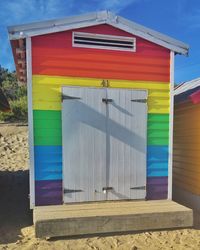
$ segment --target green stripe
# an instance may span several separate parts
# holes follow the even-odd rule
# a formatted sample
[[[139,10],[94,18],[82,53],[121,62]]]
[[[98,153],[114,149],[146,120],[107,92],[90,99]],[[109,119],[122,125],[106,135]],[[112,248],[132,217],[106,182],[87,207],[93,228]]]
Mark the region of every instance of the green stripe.
[[[62,139],[61,116],[61,111],[43,110],[33,110],[34,138],[34,145],[50,145],[55,146],[62,145]],[[147,141],[148,145],[168,145],[169,135],[169,114],[148,114],[148,122],[147,129],[148,127],[147,137]]]
[[[169,114],[148,114],[148,122],[156,122],[165,123],[165,122],[169,123]]]
[[[34,145],[50,145],[55,146],[62,145],[62,138],[61,117],[61,111],[43,110],[34,110],[33,113],[34,134]]]
[[[169,141],[169,114],[148,114],[148,121],[147,130],[148,128],[147,135],[147,140],[148,145],[168,145]]]

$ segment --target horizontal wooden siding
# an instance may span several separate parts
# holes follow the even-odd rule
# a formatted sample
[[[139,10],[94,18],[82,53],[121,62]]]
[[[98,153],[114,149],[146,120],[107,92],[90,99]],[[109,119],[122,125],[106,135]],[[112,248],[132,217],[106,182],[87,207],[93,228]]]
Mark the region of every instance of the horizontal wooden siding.
[[[61,123],[61,86],[67,85],[86,86],[92,86],[101,87],[101,79],[88,79],[64,77],[38,76],[33,76],[33,104],[35,108],[33,112],[34,122],[34,133],[35,155],[35,175],[36,181],[53,180],[51,181],[62,180],[62,165],[61,148],[62,144]],[[169,85],[165,83],[142,82],[110,80],[110,87],[122,87],[140,89],[148,89],[149,96],[148,101],[148,123],[147,138],[148,142],[147,169],[147,174],[148,178],[147,185],[147,199],[154,199],[167,198],[167,188],[168,164],[169,116],[168,111],[169,113]],[[158,102],[165,100],[165,103],[161,108]],[[46,91],[41,92],[41,85]],[[52,148],[54,147],[54,152],[52,155]],[[45,106],[41,106],[44,102]],[[44,109],[36,109],[41,107]],[[39,205],[44,203],[38,203]]]
[[[200,195],[200,141],[200,104],[193,104],[190,100],[182,101],[178,100],[178,103],[175,103],[174,124],[174,146],[173,153],[174,151],[173,160],[173,184],[178,187],[190,192],[196,195]]]

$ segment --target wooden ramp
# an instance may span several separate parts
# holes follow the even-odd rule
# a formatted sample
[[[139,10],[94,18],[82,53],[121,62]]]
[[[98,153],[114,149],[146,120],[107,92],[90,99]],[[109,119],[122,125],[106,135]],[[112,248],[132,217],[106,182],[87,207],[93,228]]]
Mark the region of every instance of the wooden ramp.
[[[192,210],[172,201],[164,200],[162,201],[123,201],[76,204],[52,206],[35,207],[34,212],[34,221],[36,237],[46,237],[69,236],[91,234],[95,234],[133,231],[146,230],[189,227],[193,226],[193,214]]]

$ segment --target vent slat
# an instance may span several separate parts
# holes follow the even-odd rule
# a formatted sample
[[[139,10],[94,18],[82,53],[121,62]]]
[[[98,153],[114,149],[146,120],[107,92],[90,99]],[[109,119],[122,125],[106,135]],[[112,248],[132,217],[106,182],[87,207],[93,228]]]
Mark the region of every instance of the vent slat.
[[[79,44],[95,45],[97,46],[99,45],[108,47],[106,46],[117,47],[124,48],[122,47],[127,48],[133,48],[133,46],[124,45],[122,44],[117,44],[119,45],[109,43],[109,44],[104,43],[100,42],[99,43],[97,42],[81,41],[77,41],[74,43]]]
[[[74,32],[73,35],[73,46],[76,47],[85,47],[89,48],[106,49],[115,50],[128,51],[135,52],[136,48],[136,39],[131,37],[116,36],[108,35],[96,34],[86,33]]]
[[[128,41],[114,40],[95,38],[91,38],[83,37],[75,36],[74,39],[78,41],[86,41],[101,42],[107,43],[118,44],[122,44],[133,45],[133,41]]]

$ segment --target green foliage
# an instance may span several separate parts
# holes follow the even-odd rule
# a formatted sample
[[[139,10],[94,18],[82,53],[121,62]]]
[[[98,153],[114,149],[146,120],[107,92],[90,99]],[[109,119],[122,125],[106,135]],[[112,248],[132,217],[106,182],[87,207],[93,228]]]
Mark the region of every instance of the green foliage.
[[[17,79],[16,74],[15,72],[10,72],[6,69],[5,69],[0,66],[0,86],[2,89],[9,102],[11,108],[11,112],[7,112],[7,113],[0,112],[0,121],[16,121],[14,122],[21,121],[27,121],[27,90],[26,85],[22,85]]]
[[[27,120],[27,97],[25,96],[23,96],[18,99],[19,100],[14,100],[10,101],[11,112],[5,112],[7,113],[1,112],[0,113],[0,120],[5,121],[9,121],[13,122],[22,121],[26,122]]]

